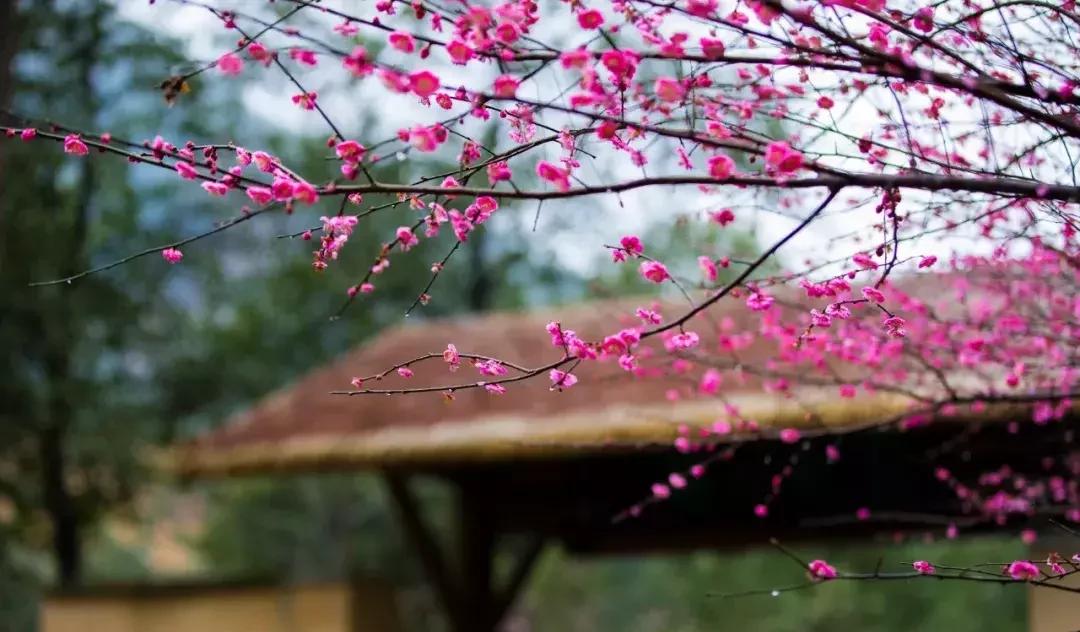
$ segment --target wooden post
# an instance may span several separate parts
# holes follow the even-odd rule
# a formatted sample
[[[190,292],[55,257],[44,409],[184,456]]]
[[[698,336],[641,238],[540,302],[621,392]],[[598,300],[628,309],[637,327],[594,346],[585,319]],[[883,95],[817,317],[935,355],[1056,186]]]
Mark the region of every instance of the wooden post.
[[[500,622],[511,608],[529,576],[534,565],[544,547],[544,541],[542,537],[536,536],[517,560],[504,586],[497,596],[494,604],[493,617],[495,621]]]
[[[496,519],[494,501],[481,485],[467,482],[460,483],[457,516],[457,534],[460,551],[460,572],[455,574],[447,564],[446,557],[424,523],[417,503],[408,488],[407,479],[388,471],[384,477],[408,541],[419,557],[427,579],[432,585],[454,632],[494,632],[524,585],[531,569],[543,548],[543,540],[538,535],[516,561],[507,580],[496,590],[494,578],[494,561],[499,535]]]
[[[415,551],[420,561],[425,575],[448,617],[452,622],[458,620],[461,601],[437,542],[433,538],[423,522],[418,506],[408,487],[406,479],[389,472],[384,475],[384,479],[409,543]]]
[[[464,598],[465,617],[458,627],[459,632],[477,631],[484,632],[494,630],[496,625],[492,579],[496,537],[490,499],[485,497],[481,488],[470,484],[460,486],[458,508],[459,514],[458,519],[463,581],[461,586]]]

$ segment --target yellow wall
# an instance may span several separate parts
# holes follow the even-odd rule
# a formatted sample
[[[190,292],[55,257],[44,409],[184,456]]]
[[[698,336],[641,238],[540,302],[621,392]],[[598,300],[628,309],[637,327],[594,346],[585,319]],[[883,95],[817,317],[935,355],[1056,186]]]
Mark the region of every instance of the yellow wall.
[[[375,585],[321,584],[289,587],[182,587],[174,590],[155,588],[147,593],[113,591],[96,595],[60,596],[47,599],[42,610],[42,632],[400,632],[400,627],[394,607],[392,591]]]
[[[1028,587],[1029,632],[1073,632],[1080,629],[1080,594],[1047,588]],[[1077,550],[1076,540],[1069,538],[1063,539],[1059,537],[1043,537],[1031,547],[1029,553],[1031,561],[1045,560],[1048,554],[1055,551],[1067,558]],[[1060,581],[1063,585],[1080,588],[1080,577],[1075,575]]]

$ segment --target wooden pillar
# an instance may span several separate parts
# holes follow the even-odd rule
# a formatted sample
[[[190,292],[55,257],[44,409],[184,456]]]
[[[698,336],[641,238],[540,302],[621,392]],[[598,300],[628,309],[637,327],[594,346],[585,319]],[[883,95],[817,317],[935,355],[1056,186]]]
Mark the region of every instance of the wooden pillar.
[[[492,579],[496,539],[493,510],[490,498],[485,497],[482,486],[467,483],[460,486],[458,508],[459,541],[461,549],[463,603],[465,616],[458,626],[458,632],[494,630],[498,622],[495,617]]]
[[[457,620],[460,601],[457,589],[454,583],[441,550],[424,523],[417,504],[408,487],[406,479],[393,473],[388,473],[383,476],[389,493],[394,503],[398,520],[402,525],[407,540],[419,559],[425,576],[448,618],[452,621]]]
[[[494,575],[494,561],[499,535],[495,518],[495,499],[487,495],[482,485],[467,482],[459,485],[459,499],[456,520],[460,572],[455,573],[423,520],[417,502],[410,492],[405,477],[392,473],[385,473],[384,479],[406,536],[421,562],[424,572],[443,608],[454,632],[494,632],[509,610],[527,579],[533,565],[543,548],[543,540],[537,536],[516,560],[510,574],[497,590]]]

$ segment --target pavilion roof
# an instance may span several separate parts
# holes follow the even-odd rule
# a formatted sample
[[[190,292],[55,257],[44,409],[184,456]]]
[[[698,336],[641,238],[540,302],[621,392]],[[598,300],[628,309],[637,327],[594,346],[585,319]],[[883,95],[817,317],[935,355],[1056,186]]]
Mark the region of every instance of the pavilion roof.
[[[587,339],[596,339],[633,324],[634,306],[648,303],[623,300],[539,309],[528,312],[501,312],[413,323],[392,328],[271,394],[217,429],[171,449],[166,457],[167,468],[184,477],[212,477],[249,474],[380,468],[401,465],[426,467],[527,458],[547,458],[592,452],[670,446],[680,425],[707,426],[723,413],[723,401],[686,397],[695,387],[694,377],[674,375],[638,380],[611,362],[584,362],[574,370],[581,382],[561,392],[551,392],[546,375],[509,385],[506,395],[493,395],[480,388],[457,391],[451,402],[440,392],[400,395],[333,396],[330,391],[351,389],[349,379],[381,372],[406,359],[444,350],[451,341],[463,352],[494,356],[528,367],[541,366],[561,357],[562,351],[551,346],[543,327],[553,319]],[[724,382],[724,401],[738,405],[743,418],[755,420],[763,429],[795,427],[811,431],[844,428],[902,413],[911,403],[907,397],[884,393],[843,400],[835,387],[795,386],[793,397],[767,392],[753,374],[738,383]],[[454,374],[439,360],[419,364],[409,380],[393,374],[364,388],[416,387],[487,379],[466,363]],[[714,332],[730,317],[738,330],[753,317],[739,302],[729,299],[695,319],[690,326],[702,332],[703,345],[717,346]],[[751,362],[773,351],[760,343],[739,351],[738,362]],[[666,305],[664,311],[672,315],[686,306]]]

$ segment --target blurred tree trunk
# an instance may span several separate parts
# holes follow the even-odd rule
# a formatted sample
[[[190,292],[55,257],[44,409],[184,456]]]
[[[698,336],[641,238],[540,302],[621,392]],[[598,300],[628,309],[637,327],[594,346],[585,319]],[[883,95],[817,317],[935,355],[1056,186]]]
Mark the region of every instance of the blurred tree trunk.
[[[0,121],[7,119],[5,111],[9,108],[13,92],[12,65],[18,42],[15,9],[16,0],[0,0]],[[3,143],[0,143],[0,177],[4,172],[4,156]],[[5,205],[0,204],[0,220],[2,220]],[[0,239],[0,248],[2,248],[3,241]],[[3,256],[2,250],[0,251],[0,260]]]
[[[73,324],[79,322],[69,314],[72,305],[78,305],[77,294],[88,289],[84,286],[76,287],[65,285],[46,289],[40,316],[45,326],[44,356],[49,384],[45,418],[38,437],[43,499],[52,524],[57,579],[61,586],[68,587],[79,583],[82,567],[82,553],[79,510],[69,484],[68,434],[77,414],[78,377],[73,369],[73,355],[80,333]],[[55,269],[60,277],[72,275],[87,267],[86,246],[90,208],[96,181],[94,159],[83,159],[76,163],[78,174],[74,200],[52,212],[65,214],[56,224],[68,226],[63,239],[68,247],[59,249]],[[75,57],[79,63],[75,92],[87,110],[87,122],[92,124],[99,107],[93,84],[93,74],[103,36],[102,28],[103,10],[99,8],[92,12],[80,32],[85,38],[77,47]]]
[[[7,108],[10,104],[13,90],[12,83],[12,63],[18,43],[15,9],[16,0],[0,0],[0,108]]]

